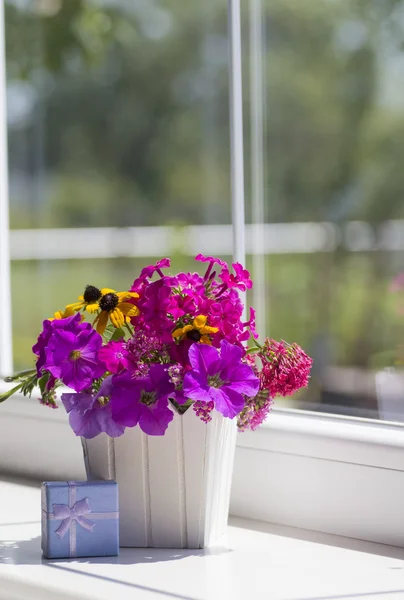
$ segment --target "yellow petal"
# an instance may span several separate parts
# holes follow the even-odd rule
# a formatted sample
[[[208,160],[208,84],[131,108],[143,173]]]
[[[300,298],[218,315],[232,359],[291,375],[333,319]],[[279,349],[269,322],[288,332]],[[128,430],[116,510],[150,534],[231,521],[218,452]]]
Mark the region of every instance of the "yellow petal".
[[[102,311],[96,318],[93,324],[94,325],[97,323],[96,331],[102,336],[104,332],[108,322],[108,319],[109,315],[107,311]]]
[[[124,319],[124,315],[123,314],[119,308],[115,308],[114,310],[110,312],[110,318],[113,325],[117,328],[119,328],[123,326],[125,321]]]
[[[217,332],[218,330],[218,328],[216,327],[205,326],[205,327],[200,328],[200,333],[203,334],[208,334],[212,333],[212,334]]]
[[[183,334],[187,334],[186,333],[193,330],[195,328],[191,325],[187,325],[181,329],[183,329]]]
[[[121,310],[124,315],[129,316],[135,316],[139,313],[139,309],[135,306],[132,304],[124,302],[120,302],[117,308]]]
[[[193,320],[193,324],[194,328],[199,329],[200,329],[205,326],[207,319],[207,317],[203,315],[199,315]]]
[[[207,344],[207,345],[211,345],[211,340],[205,335],[203,335],[200,340],[200,343]]]
[[[175,338],[178,338],[183,336],[184,335],[183,328],[178,328],[172,332],[172,336]]]
[[[78,311],[86,304],[83,302],[77,302],[75,303],[74,303],[67,305],[65,310],[70,309],[73,311]]]
[[[116,293],[115,290],[108,288],[102,288],[101,290],[101,294],[104,295],[110,293]]]
[[[86,310],[91,314],[96,313],[100,308],[98,302],[94,302],[96,303],[87,304],[86,306]]]
[[[125,300],[124,299],[136,298],[140,297],[138,296],[140,295],[134,292],[119,292],[116,294],[120,300],[121,301]]]

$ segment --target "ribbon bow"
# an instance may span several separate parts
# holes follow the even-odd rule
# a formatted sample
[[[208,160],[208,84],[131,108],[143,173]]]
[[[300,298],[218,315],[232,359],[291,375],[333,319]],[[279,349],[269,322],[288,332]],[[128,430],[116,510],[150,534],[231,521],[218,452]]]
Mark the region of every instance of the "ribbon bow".
[[[70,528],[73,521],[75,521],[82,527],[88,531],[92,532],[95,525],[96,524],[83,516],[91,512],[88,498],[76,502],[71,509],[68,505],[58,504],[53,504],[53,512],[55,520],[62,520],[62,523],[56,531],[56,534],[61,540]]]

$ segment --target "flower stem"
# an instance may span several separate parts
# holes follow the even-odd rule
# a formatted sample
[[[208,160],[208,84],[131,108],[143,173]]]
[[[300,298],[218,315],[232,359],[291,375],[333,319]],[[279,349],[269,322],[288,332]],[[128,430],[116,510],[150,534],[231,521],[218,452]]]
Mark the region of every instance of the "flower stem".
[[[10,390],[0,395],[0,403],[4,402],[6,400],[10,397],[15,393],[21,389],[23,385],[23,383],[21,383]]]
[[[27,376],[32,375],[36,373],[36,369],[31,369],[29,370],[25,370],[17,373],[11,376],[6,377],[5,376],[4,381],[8,383],[16,381],[22,378],[26,378]]]

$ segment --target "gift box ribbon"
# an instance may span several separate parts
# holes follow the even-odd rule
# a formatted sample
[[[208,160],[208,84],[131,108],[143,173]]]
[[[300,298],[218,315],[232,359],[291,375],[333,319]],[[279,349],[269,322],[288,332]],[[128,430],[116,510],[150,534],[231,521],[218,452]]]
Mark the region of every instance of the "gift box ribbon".
[[[45,513],[45,539],[47,544],[48,538],[48,529],[46,523],[46,519],[55,520],[61,520],[62,522],[56,531],[56,534],[61,540],[69,530],[69,555],[71,558],[76,556],[77,552],[77,524],[86,530],[92,533],[96,523],[88,519],[84,515],[90,514],[92,519],[98,520],[113,519],[117,519],[120,514],[116,511],[95,513],[91,512],[90,501],[88,497],[76,502],[77,490],[76,483],[68,480],[68,505],[58,504],[53,504],[53,513]]]

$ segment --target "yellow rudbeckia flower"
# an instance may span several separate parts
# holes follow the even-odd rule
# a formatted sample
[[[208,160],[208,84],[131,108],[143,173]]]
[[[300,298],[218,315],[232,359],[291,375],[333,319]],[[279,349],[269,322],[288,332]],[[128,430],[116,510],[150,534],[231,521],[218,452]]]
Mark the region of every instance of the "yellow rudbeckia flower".
[[[176,339],[182,339],[186,337],[191,340],[197,342],[205,343],[210,345],[211,341],[209,335],[217,332],[219,328],[215,327],[211,327],[206,325],[207,317],[203,315],[198,315],[192,322],[192,324],[189,324],[181,328],[177,328],[172,332],[172,336]]]
[[[79,302],[77,302],[67,305],[66,309],[68,308],[74,311],[79,311],[82,309],[84,309],[90,313],[96,313],[100,308],[98,302],[102,296],[108,293],[113,291],[108,288],[104,288],[100,289],[96,287],[91,285],[87,285],[85,289],[84,294],[78,297]]]
[[[139,309],[128,301],[132,298],[139,298],[138,294],[134,292],[118,292],[105,288],[102,290],[102,295],[97,303],[97,307],[102,310],[97,316],[93,323],[96,327],[97,332],[102,335],[104,332],[110,318],[112,324],[117,328],[119,328],[130,321],[130,318],[139,314]]]

